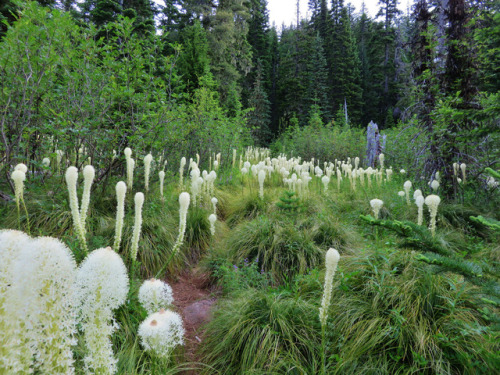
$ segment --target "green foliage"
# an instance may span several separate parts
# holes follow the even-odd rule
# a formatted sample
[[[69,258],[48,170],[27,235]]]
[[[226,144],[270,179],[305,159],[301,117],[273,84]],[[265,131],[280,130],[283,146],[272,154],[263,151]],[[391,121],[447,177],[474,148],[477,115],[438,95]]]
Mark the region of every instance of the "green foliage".
[[[500,231],[500,222],[494,219],[490,218],[484,218],[483,216],[479,216],[475,217],[470,215],[470,219],[474,222],[484,226],[494,231]]]
[[[299,210],[300,206],[300,200],[297,196],[296,198],[296,193],[291,191],[284,191],[282,195],[279,198],[279,202],[276,203],[276,206],[285,211],[291,213],[295,213]]]

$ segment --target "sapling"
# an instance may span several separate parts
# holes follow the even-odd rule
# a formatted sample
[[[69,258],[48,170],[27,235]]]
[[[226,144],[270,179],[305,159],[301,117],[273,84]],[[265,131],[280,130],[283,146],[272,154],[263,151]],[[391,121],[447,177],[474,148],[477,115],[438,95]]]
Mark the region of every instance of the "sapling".
[[[151,168],[151,163],[153,159],[153,156],[149,153],[144,157],[145,175],[145,189],[147,193],[149,190],[149,180]]]
[[[403,186],[406,194],[406,199],[407,205],[410,205],[410,201],[409,196],[410,198],[410,192],[412,185],[411,180],[410,182],[409,180],[405,182]]]
[[[117,208],[116,220],[115,229],[115,238],[113,247],[116,252],[120,251],[119,250],[121,241],[123,226],[125,211],[125,199],[127,188],[126,184],[122,181],[119,181],[116,186]]]
[[[160,311],[160,309],[165,309],[172,305],[173,301],[173,295],[172,288],[166,283],[160,280],[152,278],[152,279],[144,281],[139,290],[138,297],[139,301],[146,311],[150,314]]]
[[[69,195],[69,202],[72,215],[75,232],[79,238],[85,253],[88,251],[86,242],[84,229],[82,227],[80,213],[78,205],[77,186],[78,174],[78,170],[75,166],[71,166],[66,170],[65,177],[68,189]]]
[[[440,205],[440,197],[436,195],[430,195],[425,198],[425,204],[428,206],[430,214],[430,229],[433,237],[434,237],[436,228],[436,219],[439,203]]]
[[[80,211],[80,216],[82,229],[85,235],[86,231],[86,222],[88,209],[90,201],[91,188],[95,175],[95,169],[89,165],[84,167],[83,173],[84,177],[84,187],[82,197],[82,203]]]
[[[135,200],[135,217],[133,231],[131,249],[131,258],[134,263],[137,260],[138,246],[141,230],[142,224],[142,209],[144,201],[144,194],[140,192],[135,194],[134,202]]]
[[[78,269],[76,283],[80,329],[84,332],[84,339],[87,349],[87,354],[84,360],[86,373],[113,374],[117,371],[117,360],[114,356],[111,336],[117,326],[113,318],[113,311],[125,303],[128,292],[128,278],[126,268],[120,256],[109,247],[93,251],[83,262]]]
[[[325,339],[326,327],[328,316],[328,310],[330,306],[332,293],[333,279],[338,263],[340,259],[340,255],[336,249],[331,248],[326,252],[325,263],[326,268],[323,295],[321,303],[321,307],[319,309],[319,319],[321,324],[322,332],[322,373],[325,374],[326,367],[325,349]]]
[[[210,225],[210,229],[212,236],[215,235],[215,223],[217,219],[216,215],[214,214],[210,214],[208,220],[209,218]]]
[[[141,343],[145,350],[151,352],[155,355],[161,358],[167,359],[170,355],[175,347],[179,345],[183,345],[184,329],[182,323],[182,319],[179,314],[169,310],[162,309],[158,312],[150,315],[139,327],[138,334],[141,339]]]

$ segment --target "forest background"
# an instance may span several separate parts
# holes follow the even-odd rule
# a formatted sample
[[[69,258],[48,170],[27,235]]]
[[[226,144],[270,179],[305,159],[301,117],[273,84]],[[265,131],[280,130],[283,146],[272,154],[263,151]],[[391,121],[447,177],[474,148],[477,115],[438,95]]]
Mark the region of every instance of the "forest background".
[[[93,160],[111,160],[113,150],[118,153],[131,143],[144,150],[161,150],[168,159],[200,152],[202,159],[215,150],[230,153],[230,149],[252,144],[271,147],[273,151],[330,160],[361,154],[365,146],[364,130],[370,121],[376,122],[387,137],[387,152],[391,164],[409,166],[426,177],[440,169],[452,190],[452,163],[458,160],[482,168],[494,165],[498,159],[500,104],[500,26],[499,5],[493,1],[444,0],[440,1],[418,0],[403,14],[397,9],[397,0],[380,0],[380,12],[373,18],[341,0],[309,0],[309,19],[300,19],[292,26],[270,27],[266,0],[166,0],[164,7],[147,0],[40,0],[36,1],[6,0],[0,8],[0,107],[2,163],[0,173],[8,178],[9,164],[27,157],[36,161],[39,149],[64,149],[75,154],[84,146]]]

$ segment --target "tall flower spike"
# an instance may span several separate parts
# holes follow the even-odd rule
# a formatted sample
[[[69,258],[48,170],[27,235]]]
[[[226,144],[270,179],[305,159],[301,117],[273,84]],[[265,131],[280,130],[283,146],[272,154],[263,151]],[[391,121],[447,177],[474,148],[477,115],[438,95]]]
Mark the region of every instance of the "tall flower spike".
[[[46,157],[47,158],[43,158],[42,163],[43,167],[48,168],[49,168],[50,164],[50,159]]]
[[[382,207],[384,203],[382,200],[378,199],[372,199],[370,202],[370,204],[374,213],[375,219],[378,219],[380,210]]]
[[[86,232],[86,221],[88,209],[90,201],[91,188],[95,175],[95,169],[89,165],[84,168],[83,172],[84,178],[84,188],[82,198],[82,203],[80,212],[81,226],[85,234]]]
[[[440,185],[438,181],[437,180],[433,180],[430,185],[433,190],[436,191],[439,187]]]
[[[138,192],[135,196],[135,218],[133,232],[131,250],[131,258],[134,262],[137,259],[138,247],[142,224],[142,209],[144,201],[144,193]]]
[[[179,197],[179,206],[180,204],[179,213],[179,231],[177,239],[172,251],[172,255],[176,253],[183,243],[186,226],[188,208],[190,203],[190,195],[186,192],[182,192]]]
[[[464,163],[463,162],[460,166],[461,171],[462,171],[463,182],[465,185],[466,179],[466,164]]]
[[[14,181],[15,193],[15,199],[18,211],[18,215],[19,214],[20,208],[20,203],[23,198],[24,184],[26,177],[25,173],[20,170],[14,170],[11,175],[11,179]]]
[[[160,280],[154,278],[149,280],[144,281],[140,288],[138,293],[139,301],[146,311],[150,314],[157,312],[161,309],[165,309],[172,305],[173,301],[173,295],[172,288],[166,283]]]
[[[410,201],[409,196],[410,198],[410,192],[412,185],[411,180],[410,182],[409,180],[405,182],[403,187],[406,194],[406,199],[407,205],[410,205]]]
[[[433,237],[434,237],[436,228],[436,219],[439,203],[440,205],[440,197],[436,195],[430,195],[425,198],[425,204],[428,206],[430,214],[430,229]]]
[[[124,217],[125,213],[125,199],[127,188],[126,184],[122,181],[119,181],[116,186],[117,208],[116,220],[115,229],[115,238],[113,247],[116,252],[120,251],[119,250],[122,236]]]
[[[128,158],[127,161],[127,185],[129,190],[132,190],[133,184],[133,176],[135,165],[135,160],[131,158]]]
[[[64,155],[64,152],[61,150],[57,150],[56,153],[56,159],[58,174],[60,174],[60,171],[62,159]]]
[[[179,183],[179,188],[182,189],[183,187],[183,178],[184,168],[186,164],[186,158],[184,157],[181,158],[179,173],[180,178]]]
[[[215,216],[217,214],[216,210],[217,212],[216,208],[218,201],[216,197],[213,197],[211,200],[211,202],[213,206],[213,212]]]
[[[82,246],[87,253],[87,246],[85,237],[85,233],[81,225],[81,221],[78,203],[77,190],[78,170],[75,166],[70,166],[66,171],[65,177],[68,189],[69,197],[69,202],[72,215],[75,232],[79,238]]]
[[[151,163],[153,159],[153,157],[150,153],[144,157],[145,175],[145,187],[147,193],[149,190],[149,179],[151,167]]]
[[[324,186],[324,190],[325,192],[328,191],[328,187],[330,180],[330,178],[329,177],[325,175],[325,176],[321,177],[323,178],[321,179]]]
[[[126,268],[120,256],[109,247],[96,250],[89,254],[78,269],[76,282],[79,319],[80,326],[84,333],[84,339],[87,349],[87,355],[84,359],[86,373],[107,374],[114,374],[117,369],[117,361],[114,356],[111,336],[116,327],[113,317],[113,311],[125,303],[128,292],[128,278]]]
[[[28,171],[28,169],[26,165],[22,163],[20,163],[15,166],[15,170],[19,170],[26,174]]]
[[[324,288],[321,306],[319,309],[319,318],[322,326],[325,327],[327,322],[328,314],[328,310],[331,302],[332,290],[332,285],[333,279],[338,263],[340,259],[340,255],[336,249],[330,248],[327,252],[325,262],[326,268]]]
[[[159,172],[160,190],[160,195],[163,199],[164,193],[163,195],[164,185],[165,172],[163,170]]]
[[[212,215],[209,215],[210,229],[212,236],[215,235],[215,223],[217,220],[217,218],[215,214],[210,214]]]
[[[264,197],[264,183],[266,175],[265,171],[264,170],[260,170],[258,173],[259,191],[259,195],[262,200]]]
[[[12,290],[10,295],[13,299],[8,302],[9,308],[13,308],[16,319],[22,320],[20,327],[28,344],[35,351],[34,360],[34,367],[42,374],[66,375],[74,373],[73,364],[73,356],[71,348],[76,342],[74,335],[76,328],[76,318],[74,308],[75,294],[74,283],[76,276],[76,263],[70,250],[61,242],[55,238],[45,237],[39,237],[20,249],[20,253],[13,271],[15,277],[12,283]]]
[[[423,214],[424,198],[422,195],[418,195],[415,199],[415,204],[417,205],[418,209],[418,216],[417,223],[418,225],[422,225],[423,221]]]

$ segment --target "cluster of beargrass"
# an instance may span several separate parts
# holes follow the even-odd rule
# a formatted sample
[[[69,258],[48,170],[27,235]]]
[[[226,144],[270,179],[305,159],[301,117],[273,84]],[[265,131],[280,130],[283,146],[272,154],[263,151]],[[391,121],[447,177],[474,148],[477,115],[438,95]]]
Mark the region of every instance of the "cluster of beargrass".
[[[182,159],[177,177],[166,169],[166,161],[149,153],[133,161],[131,148],[112,157],[124,162],[107,184],[102,184],[102,170],[93,167],[82,149],[81,160],[86,160],[82,173],[70,165],[62,181],[64,153],[57,153],[56,163],[42,163],[47,173],[42,178],[20,165],[12,170],[16,197],[1,219],[1,226],[61,239],[31,238],[21,232],[3,231],[1,235],[19,239],[20,252],[10,241],[0,243],[3,253],[0,268],[10,271],[1,274],[0,321],[6,345],[1,348],[2,369],[48,373],[168,373],[195,366],[204,374],[277,373],[359,374],[364,373],[495,373],[499,361],[498,335],[500,324],[498,214],[493,208],[499,197],[494,175],[487,171],[486,183],[489,206],[455,204],[443,193],[438,172],[428,182],[411,180],[404,169],[396,173],[382,154],[374,166],[365,166],[359,157],[331,161],[309,160],[281,155],[272,158],[267,149],[249,148],[224,164],[220,154]],[[172,290],[165,281],[199,262],[221,290],[212,318],[201,337],[198,354],[202,364],[183,364],[182,348],[184,332],[181,318],[173,305]],[[480,184],[466,174],[466,166],[458,165],[454,178],[465,194]],[[57,350],[40,339],[47,335],[60,338]],[[50,324],[51,319],[66,322],[56,327]],[[55,314],[45,314],[51,303]],[[30,254],[40,248],[36,258]],[[60,249],[52,253],[44,248]]]

